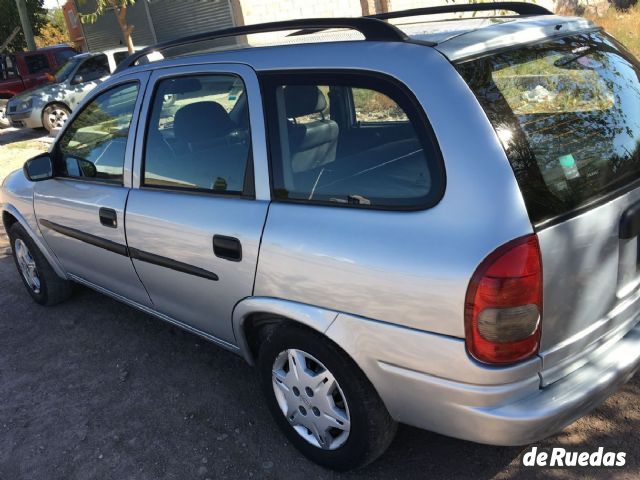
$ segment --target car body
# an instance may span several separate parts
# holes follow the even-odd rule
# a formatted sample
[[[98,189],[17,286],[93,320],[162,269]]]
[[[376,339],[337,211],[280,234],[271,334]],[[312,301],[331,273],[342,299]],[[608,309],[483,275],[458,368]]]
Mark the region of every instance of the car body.
[[[7,116],[14,127],[39,128],[59,128],[65,122],[69,115],[83,99],[85,95],[102,82],[115,70],[119,62],[128,56],[128,50],[124,48],[116,48],[97,53],[84,53],[73,56],[56,72],[54,81],[36,88],[25,91],[11,99],[7,105]],[[56,118],[50,122],[44,117],[46,108],[52,106],[48,115]]]
[[[23,91],[51,81],[53,73],[66,63],[67,59],[76,54],[75,50],[67,45],[58,45],[40,49],[30,52],[18,52],[11,54],[0,54],[0,129],[9,126],[5,113],[7,100]]]
[[[640,338],[637,252],[640,191],[636,182],[640,151],[640,67],[625,49],[587,20],[549,15],[399,24],[400,32],[378,21],[343,19],[280,24],[262,29],[310,29],[303,38],[286,37],[282,44],[182,56],[122,69],[95,90],[72,117],[48,155],[36,159],[22,171],[9,176],[2,187],[3,221],[9,232],[19,224],[58,278],[81,283],[205,338],[259,366],[271,411],[292,442],[312,459],[328,467],[344,469],[365,463],[385,450],[396,421],[467,440],[497,445],[523,445],[551,435],[592,409],[629,379],[640,366]],[[310,411],[318,378],[333,385],[329,418],[331,439],[315,432]],[[82,116],[84,111],[107,113],[109,144],[101,145],[105,129]],[[366,418],[383,440],[373,445],[357,424]],[[375,40],[320,30],[349,25]],[[376,454],[364,456],[355,439]],[[232,30],[242,36],[261,26]],[[582,121],[579,133],[565,129]]]

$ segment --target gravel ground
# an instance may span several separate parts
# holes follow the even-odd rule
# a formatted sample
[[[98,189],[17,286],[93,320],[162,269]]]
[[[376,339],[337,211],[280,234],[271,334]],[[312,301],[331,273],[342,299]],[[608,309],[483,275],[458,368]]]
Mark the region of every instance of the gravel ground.
[[[84,479],[329,478],[432,478],[486,478],[640,478],[640,380],[638,376],[596,411],[538,446],[545,449],[558,446],[573,450],[596,451],[598,447],[627,452],[627,465],[621,469],[528,469],[521,466],[522,448],[502,448],[474,444],[403,426],[389,451],[377,462],[355,473],[341,475],[324,470],[303,459],[275,428],[257,387],[254,371],[238,357],[102,295],[80,287],[70,301],[56,307],[42,308],[31,301],[17,274],[4,235],[0,235],[0,480],[38,479],[59,480]]]

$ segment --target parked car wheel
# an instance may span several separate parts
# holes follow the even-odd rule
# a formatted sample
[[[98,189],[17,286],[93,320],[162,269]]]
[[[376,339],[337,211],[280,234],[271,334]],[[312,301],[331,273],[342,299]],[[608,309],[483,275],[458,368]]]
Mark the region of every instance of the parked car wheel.
[[[55,128],[61,128],[65,123],[68,119],[70,115],[70,111],[65,105],[59,104],[51,104],[46,107],[43,111],[42,118],[42,122],[45,129],[49,132]]]
[[[16,222],[9,229],[8,233],[16,266],[26,288],[34,301],[42,305],[54,305],[67,299],[72,292],[72,283],[59,277],[42,254],[31,238],[20,224]]]
[[[6,114],[7,106],[8,101],[5,99],[0,99],[0,129],[2,129],[10,127],[11,123],[9,118],[8,118]]]
[[[259,353],[258,366],[261,386],[271,412],[276,422],[296,448],[313,461],[327,468],[338,470],[346,470],[363,466],[375,460],[386,450],[394,437],[397,427],[372,385],[350,357],[326,338],[305,328],[284,324],[275,328],[271,327],[264,334]]]

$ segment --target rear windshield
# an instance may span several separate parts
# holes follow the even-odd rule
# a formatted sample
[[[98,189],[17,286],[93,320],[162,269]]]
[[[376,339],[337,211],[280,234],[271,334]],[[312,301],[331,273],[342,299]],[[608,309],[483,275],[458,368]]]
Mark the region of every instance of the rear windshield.
[[[568,37],[459,64],[457,68],[478,98],[504,147],[522,192],[532,221],[538,223],[565,214],[595,201],[638,180],[640,172],[640,69],[637,61],[613,39],[600,32]]]

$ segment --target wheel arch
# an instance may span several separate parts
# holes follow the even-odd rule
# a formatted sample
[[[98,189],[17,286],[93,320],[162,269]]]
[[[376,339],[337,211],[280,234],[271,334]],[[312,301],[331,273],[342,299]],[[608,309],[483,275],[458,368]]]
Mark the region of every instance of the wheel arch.
[[[31,238],[34,242],[42,254],[49,263],[57,275],[63,279],[67,279],[66,274],[55,255],[50,251],[48,247],[40,237],[36,234],[27,220],[20,214],[16,208],[9,204],[5,204],[2,208],[2,222],[8,235],[9,228],[15,223],[19,223]]]
[[[260,332],[266,326],[289,322],[293,324],[302,325],[318,332],[324,334],[338,316],[337,312],[291,301],[268,297],[248,297],[239,302],[234,309],[233,316],[233,331],[241,354],[250,365],[254,365],[256,359],[260,341]]]

